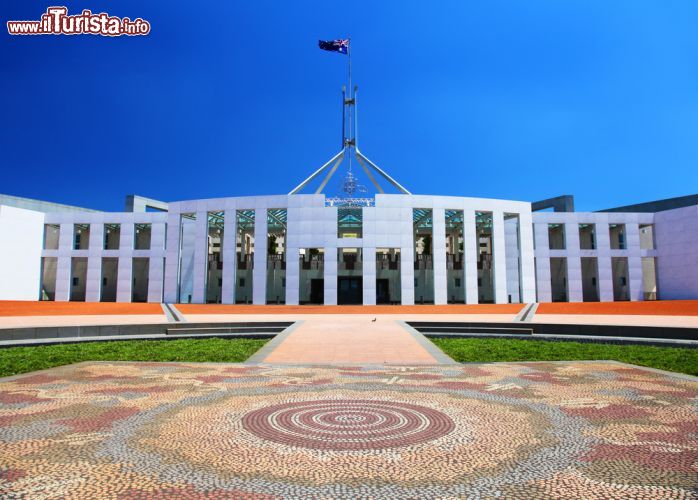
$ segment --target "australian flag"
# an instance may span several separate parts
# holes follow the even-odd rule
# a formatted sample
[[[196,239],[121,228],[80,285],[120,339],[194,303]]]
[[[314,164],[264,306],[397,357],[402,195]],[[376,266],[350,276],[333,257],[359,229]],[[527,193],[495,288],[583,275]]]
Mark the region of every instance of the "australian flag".
[[[349,39],[338,39],[340,40],[324,41],[319,39],[319,45],[320,49],[330,51],[338,52],[342,54],[348,54],[349,44]]]

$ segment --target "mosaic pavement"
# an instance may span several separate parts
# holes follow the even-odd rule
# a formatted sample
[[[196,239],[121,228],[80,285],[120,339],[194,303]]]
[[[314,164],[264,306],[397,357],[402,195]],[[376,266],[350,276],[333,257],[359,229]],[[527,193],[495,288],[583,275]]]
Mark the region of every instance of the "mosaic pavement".
[[[698,498],[698,381],[609,362],[509,363],[423,367],[287,367],[263,365],[104,362],[77,364],[0,381],[0,496],[4,498],[150,498],[166,496],[181,498],[359,497],[416,498],[542,498]]]

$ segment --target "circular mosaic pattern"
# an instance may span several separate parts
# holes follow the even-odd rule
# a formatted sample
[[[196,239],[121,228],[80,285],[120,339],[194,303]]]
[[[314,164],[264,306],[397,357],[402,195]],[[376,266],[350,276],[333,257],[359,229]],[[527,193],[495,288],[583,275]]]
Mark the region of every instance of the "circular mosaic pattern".
[[[340,399],[285,403],[262,408],[246,414],[241,421],[245,429],[260,438],[282,444],[313,449],[344,451],[383,449],[419,444],[439,438],[450,433],[455,426],[452,420],[442,412],[424,406],[390,401]]]

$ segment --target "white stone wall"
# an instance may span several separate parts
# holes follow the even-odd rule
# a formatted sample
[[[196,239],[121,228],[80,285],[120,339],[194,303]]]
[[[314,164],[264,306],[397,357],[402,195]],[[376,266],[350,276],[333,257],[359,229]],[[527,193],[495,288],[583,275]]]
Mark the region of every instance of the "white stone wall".
[[[207,212],[225,211],[225,232],[222,295],[224,303],[235,303],[235,255],[236,209],[255,209],[255,259],[252,302],[261,304],[266,302],[266,209],[286,207],[288,216],[286,251],[286,304],[298,304],[299,274],[298,256],[300,248],[323,248],[325,255],[324,272],[325,304],[337,303],[336,255],[338,247],[361,248],[363,253],[363,288],[365,304],[375,304],[375,248],[399,248],[401,257],[400,278],[402,304],[414,304],[414,274],[413,209],[431,209],[433,214],[433,240],[434,300],[437,305],[448,301],[446,282],[446,238],[443,218],[445,210],[462,210],[464,214],[464,295],[467,303],[477,303],[477,239],[475,233],[475,211],[493,212],[494,277],[496,302],[505,303],[510,298],[526,302],[551,300],[550,257],[567,258],[569,301],[583,301],[581,257],[596,257],[598,266],[597,284],[600,301],[613,301],[612,257],[623,257],[628,259],[627,285],[630,300],[643,300],[643,257],[657,257],[659,298],[698,298],[698,207],[690,207],[653,214],[641,213],[575,213],[531,212],[529,203],[503,200],[415,195],[377,195],[374,207],[363,208],[363,237],[338,239],[337,234],[337,209],[325,206],[325,195],[306,195],[223,198],[170,203],[170,213],[128,213],[72,212],[46,214],[0,206],[0,298],[36,300],[39,296],[40,256],[57,258],[56,281],[56,300],[69,300],[71,284],[71,257],[87,257],[86,301],[100,301],[102,257],[118,258],[117,301],[131,301],[132,258],[150,257],[148,301],[177,301],[178,276],[190,272],[192,302],[205,301],[207,244]],[[190,261],[180,270],[180,213],[195,213],[198,217],[191,229],[193,233]],[[136,223],[152,223],[151,250],[133,250],[134,227]],[[549,250],[547,227],[549,223],[565,224],[565,250]],[[122,224],[119,250],[103,250],[104,225],[108,223]],[[596,249],[580,250],[578,227],[580,223],[595,224]],[[43,224],[60,225],[58,250],[42,250]],[[90,224],[89,248],[82,250],[73,250],[73,225]],[[625,224],[626,249],[611,249],[608,224]],[[640,249],[640,224],[655,224],[656,249]],[[519,214],[520,249],[516,249],[514,230],[505,224],[505,214]],[[520,260],[520,285],[516,283],[516,262]],[[520,287],[521,297],[512,292]]]
[[[552,300],[551,291],[550,258],[562,257],[567,259],[568,301],[573,302],[583,301],[583,281],[581,261],[582,256],[597,258],[598,266],[598,275],[597,284],[600,301],[613,301],[613,279],[611,263],[612,257],[628,257],[628,284],[630,301],[643,300],[643,281],[641,257],[655,257],[656,249],[640,249],[639,224],[654,224],[655,214],[651,213],[554,212],[533,212],[538,302],[546,302]],[[548,223],[565,224],[565,250],[550,250],[548,239]],[[579,224],[595,224],[596,248],[592,250],[584,250],[580,249]],[[609,224],[625,224],[626,232],[626,249],[611,249]]]
[[[179,229],[170,226],[179,222],[178,214],[196,212],[198,221],[208,211],[226,211],[226,238],[231,238],[234,233],[234,211],[240,209],[255,210],[255,258],[260,260],[255,262],[253,285],[254,303],[263,304],[266,300],[266,223],[266,209],[271,208],[287,208],[286,277],[286,304],[299,304],[299,250],[306,248],[324,248],[324,304],[337,304],[337,248],[361,248],[363,253],[363,291],[365,304],[375,304],[375,248],[399,248],[401,255],[401,295],[403,304],[414,304],[414,254],[412,214],[414,208],[432,209],[435,227],[433,232],[435,304],[447,303],[444,211],[448,209],[464,210],[464,235],[473,245],[467,245],[465,253],[465,295],[468,303],[477,303],[477,266],[475,231],[475,211],[493,211],[495,258],[495,295],[498,302],[507,302],[507,249],[504,226],[504,213],[519,213],[521,221],[521,284],[524,300],[532,300],[535,292],[530,204],[523,202],[470,198],[427,196],[382,195],[378,194],[374,207],[363,208],[363,238],[337,238],[337,208],[326,207],[324,195],[303,195],[227,198],[169,203],[168,248],[164,289],[166,301],[176,297],[177,279],[177,266],[170,261],[176,258],[179,241]],[[235,244],[224,244],[223,296],[228,303],[234,303],[234,281]],[[194,284],[193,301],[200,301],[203,296],[204,279],[200,279]],[[200,261],[195,273],[205,274],[205,267]]]
[[[70,301],[71,275],[71,257],[87,257],[86,301],[96,302],[101,300],[102,257],[118,258],[117,290],[116,297],[117,302],[130,302],[132,298],[132,258],[137,257],[150,258],[149,272],[148,301],[157,302],[162,301],[163,279],[163,260],[165,256],[165,237],[168,214],[151,212],[135,213],[75,212],[41,214],[44,224],[60,224],[59,245],[58,250],[41,250],[41,242],[38,246],[40,256],[57,257],[58,263],[56,278],[56,301]],[[152,223],[151,246],[149,250],[134,250],[135,223]],[[120,245],[118,250],[104,250],[104,224],[121,223]],[[74,224],[90,224],[89,248],[85,250],[73,250],[73,230]]]
[[[40,291],[41,250],[43,245],[44,214],[39,212],[0,205],[0,300],[38,300]]]
[[[657,251],[658,299],[698,299],[698,205],[661,212],[655,214],[655,236]]]

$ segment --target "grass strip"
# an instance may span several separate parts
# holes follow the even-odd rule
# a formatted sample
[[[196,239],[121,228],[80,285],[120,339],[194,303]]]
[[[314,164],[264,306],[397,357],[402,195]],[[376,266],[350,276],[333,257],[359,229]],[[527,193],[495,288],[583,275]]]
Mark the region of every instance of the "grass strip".
[[[624,345],[572,342],[568,341],[540,341],[508,339],[440,338],[431,338],[432,342],[454,360],[460,362],[544,361],[587,360],[612,360],[692,375],[698,375],[698,349],[685,347],[665,347],[638,345]]]
[[[179,362],[244,362],[268,341],[264,339],[234,339],[206,338],[200,339],[109,341],[107,342],[90,342],[23,347],[0,348],[0,376],[7,376],[85,361],[134,361]]]

